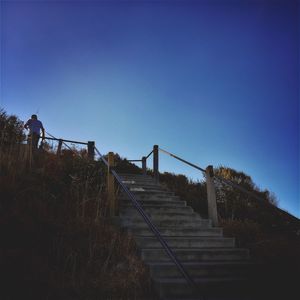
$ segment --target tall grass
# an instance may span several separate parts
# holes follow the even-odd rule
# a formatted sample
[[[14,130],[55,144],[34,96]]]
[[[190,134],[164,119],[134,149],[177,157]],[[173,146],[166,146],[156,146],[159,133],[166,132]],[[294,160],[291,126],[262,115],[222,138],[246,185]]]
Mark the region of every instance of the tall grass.
[[[1,238],[0,299],[106,299],[154,299],[151,290],[148,271],[136,255],[137,249],[132,238],[112,225],[107,217],[107,199],[105,191],[106,171],[101,163],[91,161],[86,158],[75,156],[67,150],[60,158],[50,151],[34,153],[30,156],[26,145],[16,144],[0,148],[0,233]]]

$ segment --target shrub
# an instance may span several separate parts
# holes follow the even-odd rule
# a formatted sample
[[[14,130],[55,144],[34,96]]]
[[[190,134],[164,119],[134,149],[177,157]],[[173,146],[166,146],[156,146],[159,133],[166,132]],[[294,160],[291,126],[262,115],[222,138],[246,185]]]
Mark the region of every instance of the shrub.
[[[23,133],[23,123],[17,116],[13,115],[7,115],[7,114],[4,110],[0,108],[0,146],[2,147],[17,144],[23,142],[25,138],[25,136]]]

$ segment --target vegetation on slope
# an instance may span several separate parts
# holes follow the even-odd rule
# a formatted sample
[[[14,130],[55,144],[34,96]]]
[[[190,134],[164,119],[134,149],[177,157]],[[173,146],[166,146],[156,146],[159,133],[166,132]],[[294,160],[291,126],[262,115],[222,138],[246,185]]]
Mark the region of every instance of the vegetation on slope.
[[[249,248],[252,259],[262,264],[262,268],[257,272],[261,279],[262,285],[268,291],[277,297],[281,297],[283,292],[285,298],[292,294],[292,290],[296,292],[300,273],[300,220],[277,207],[277,201],[275,196],[267,190],[262,191],[255,185],[250,176],[227,167],[219,167],[214,170],[215,174],[231,181],[249,191],[252,195],[243,192],[217,181],[216,188],[218,212],[220,222],[219,226],[223,228],[225,236],[234,237],[238,247]],[[183,175],[177,175],[168,173],[160,174],[160,181],[173,191],[203,216],[207,217],[207,203],[206,186],[205,182],[193,182]]]
[[[107,219],[108,206],[105,191],[106,171],[102,163],[89,161],[85,156],[84,151],[78,151],[75,157],[71,151],[63,151],[63,156],[57,157],[48,146],[47,150],[30,158],[23,143],[22,123],[14,116],[8,116],[1,110],[0,117],[1,142],[0,155],[0,234],[1,238],[0,257],[0,295],[1,299],[19,299],[20,295],[26,299],[154,299],[150,288],[149,275],[141,261],[137,258],[135,245],[132,239],[110,224]],[[250,176],[227,167],[215,168],[215,173],[241,186],[257,197],[253,197],[219,182],[216,186],[219,219],[225,235],[235,237],[239,247],[245,247],[250,249],[252,257],[266,264],[268,271],[264,274],[271,284],[288,283],[287,287],[295,286],[296,280],[300,274],[300,223],[298,219],[278,208],[275,196],[267,190],[261,191],[253,182]],[[160,175],[160,182],[172,190],[204,217],[207,217],[206,182],[193,182],[184,175],[164,173]],[[116,154],[116,170],[120,172],[141,173],[141,169]]]
[[[107,218],[107,198],[105,192],[106,172],[102,163],[89,161],[86,157],[74,155],[72,151],[64,151],[62,156],[58,157],[50,151],[38,153],[30,157],[27,146],[22,144],[23,139],[21,122],[15,116],[7,116],[5,112],[1,111],[0,121],[1,137],[0,162],[0,234],[1,238],[0,257],[0,296],[1,300],[16,299],[78,299],[152,299],[148,271],[136,255],[136,247],[131,237],[111,225]]]

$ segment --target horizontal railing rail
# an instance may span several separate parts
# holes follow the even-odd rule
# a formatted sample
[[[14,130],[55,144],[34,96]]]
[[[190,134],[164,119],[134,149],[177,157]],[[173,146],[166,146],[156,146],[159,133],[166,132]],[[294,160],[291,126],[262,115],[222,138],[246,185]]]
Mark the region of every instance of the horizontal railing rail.
[[[128,162],[142,162],[142,160],[128,160]]]
[[[74,148],[73,150],[67,143],[75,144],[86,145],[87,147],[88,158],[94,159],[95,153],[95,142],[93,141],[84,142],[80,141],[76,141],[67,139],[57,138],[48,132],[45,133],[49,135],[50,136],[43,137],[45,136],[40,136],[40,138],[48,140],[57,141],[58,141],[57,154],[58,155],[62,154],[61,153],[63,143],[70,151],[74,152]]]
[[[176,266],[186,280],[191,286],[197,290],[198,288],[191,276],[189,275],[172,250],[157,228],[153,223],[144,210],[134,195],[127,187],[123,182],[121,177],[117,173],[96,147],[95,146],[95,151],[103,162],[108,168],[108,169],[114,177],[120,186],[131,201],[133,205],[142,217],[149,228],[154,234],[170,258]]]
[[[68,143],[66,142],[76,144],[88,145],[88,142],[84,142],[69,140],[56,138],[52,137],[46,137],[48,136],[44,137],[44,139],[51,140],[59,141],[62,140],[62,141]]]
[[[152,153],[153,155],[153,150],[146,156],[145,157],[147,160],[151,155]]]
[[[177,156],[176,155],[169,152],[163,149],[159,148],[160,151],[178,160],[182,162],[199,170],[205,173],[206,171],[206,170],[198,166],[183,159]]]

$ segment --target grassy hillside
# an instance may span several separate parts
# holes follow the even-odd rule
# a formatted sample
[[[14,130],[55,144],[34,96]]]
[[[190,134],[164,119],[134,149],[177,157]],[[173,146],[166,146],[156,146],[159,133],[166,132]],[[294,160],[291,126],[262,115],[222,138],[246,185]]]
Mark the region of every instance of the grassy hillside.
[[[66,150],[60,158],[50,152],[37,153],[31,160],[24,157],[25,146],[21,144],[13,144],[0,147],[0,234],[1,238],[0,257],[0,300],[17,299],[101,299],[153,299],[150,289],[149,275],[143,264],[136,255],[136,248],[132,239],[111,225],[107,217],[107,200],[105,192],[106,172],[101,163],[88,161],[85,157],[74,156],[72,152]]]
[[[22,125],[17,117],[7,115],[0,110],[0,238],[0,300],[19,299],[76,299],[80,300],[109,299],[156,299],[151,290],[148,271],[136,255],[136,247],[131,237],[122,232],[111,224],[108,217],[108,206],[106,194],[106,169],[102,163],[88,160],[83,152],[77,151],[76,156],[72,151],[64,150],[62,156],[56,156],[50,147],[31,156],[23,143]],[[249,248],[253,258],[265,266],[260,275],[263,283],[273,290],[278,286],[289,295],[296,286],[300,273],[300,221],[296,218],[276,207],[276,200],[270,191],[260,191],[252,181],[250,176],[229,168],[220,167],[214,171],[218,174],[241,185],[261,199],[261,201],[221,184],[217,184],[217,197],[220,222],[226,236],[232,236],[236,238],[238,246]],[[160,175],[160,182],[173,191],[204,217],[207,217],[206,182],[191,182],[186,176],[165,173]],[[116,154],[116,171],[122,172],[141,173],[141,169]]]

